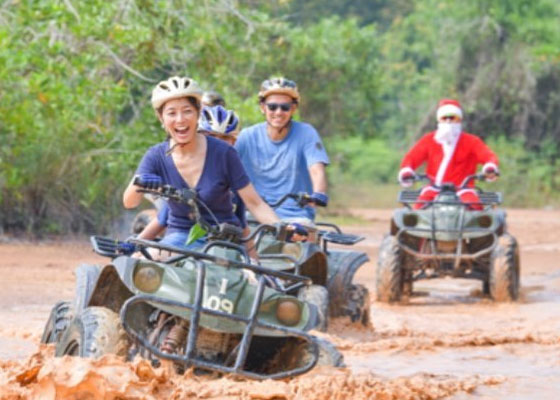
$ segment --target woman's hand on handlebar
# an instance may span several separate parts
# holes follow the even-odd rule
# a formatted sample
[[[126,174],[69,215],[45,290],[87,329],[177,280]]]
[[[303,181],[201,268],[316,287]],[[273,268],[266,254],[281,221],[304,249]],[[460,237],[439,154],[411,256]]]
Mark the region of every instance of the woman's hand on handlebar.
[[[140,174],[135,177],[134,181],[134,185],[139,186],[146,189],[156,190],[160,188],[163,184],[161,177],[157,175],[149,173],[143,173],[145,174]]]

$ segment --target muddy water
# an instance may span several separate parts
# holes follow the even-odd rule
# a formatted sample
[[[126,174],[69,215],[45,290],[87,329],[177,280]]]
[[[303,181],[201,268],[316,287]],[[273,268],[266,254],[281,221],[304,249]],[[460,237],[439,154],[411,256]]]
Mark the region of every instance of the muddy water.
[[[333,342],[345,356],[347,368],[338,370],[323,368],[292,380],[277,382],[246,382],[227,378],[215,379],[191,375],[177,376],[162,368],[154,369],[140,359],[128,364],[109,356],[98,361],[52,357],[52,347],[38,345],[42,328],[52,304],[58,300],[73,297],[73,270],[78,263],[104,261],[89,250],[86,242],[35,244],[0,244],[0,398],[75,398],[133,398],[162,399],[166,398],[323,399],[367,398],[378,399],[502,399],[560,399],[560,211],[511,210],[508,217],[510,230],[521,243],[522,281],[522,299],[513,304],[495,304],[481,295],[481,285],[476,281],[445,279],[419,282],[415,286],[415,292],[408,302],[396,305],[387,305],[372,301],[373,329],[351,328],[335,321],[324,336]],[[354,210],[371,222],[367,227],[348,227],[349,231],[363,233],[367,239],[359,245],[375,261],[378,246],[388,224],[389,210]],[[357,279],[374,292],[374,263],[368,263],[358,274]]]

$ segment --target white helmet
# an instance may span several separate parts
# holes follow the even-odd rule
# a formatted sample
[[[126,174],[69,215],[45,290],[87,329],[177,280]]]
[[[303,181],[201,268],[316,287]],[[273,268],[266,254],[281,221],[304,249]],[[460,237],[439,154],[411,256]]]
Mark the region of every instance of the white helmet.
[[[169,100],[186,97],[190,97],[195,99],[198,108],[200,108],[201,98],[203,93],[196,81],[193,80],[187,77],[180,77],[174,76],[157,84],[152,93],[151,100],[154,110],[158,111],[163,104]]]

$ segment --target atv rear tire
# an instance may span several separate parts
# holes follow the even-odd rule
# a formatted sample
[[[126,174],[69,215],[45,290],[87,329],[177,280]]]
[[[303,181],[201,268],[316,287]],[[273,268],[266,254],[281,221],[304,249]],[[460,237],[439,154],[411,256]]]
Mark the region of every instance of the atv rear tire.
[[[505,234],[498,238],[498,243],[492,253],[488,279],[490,295],[495,301],[499,302],[512,301],[517,300],[519,295],[520,275],[520,271],[519,248],[517,242],[514,237],[508,234]]]
[[[315,329],[322,332],[326,332],[328,327],[328,317],[329,295],[326,287],[319,285],[310,285],[300,289],[298,293],[298,299],[313,305],[317,308],[318,314],[319,322]]]
[[[370,298],[368,289],[363,284],[354,284],[346,291],[346,301],[343,310],[343,315],[348,316],[353,323],[358,322],[367,327],[370,325]]]
[[[395,302],[400,300],[403,286],[403,275],[401,267],[401,253],[395,236],[390,235],[386,235],[383,239],[380,246],[378,259],[376,281],[376,290],[377,300],[383,302]]]
[[[103,307],[88,307],[76,316],[62,337],[56,348],[55,355],[58,356],[68,355],[91,358],[98,358],[106,354],[114,354],[119,356],[126,357],[129,344],[126,333],[121,325],[119,317],[115,312]]]
[[[54,343],[58,343],[61,337],[70,324],[74,314],[74,310],[70,302],[64,301],[56,303],[51,312],[48,320],[45,326],[40,342],[45,344]]]

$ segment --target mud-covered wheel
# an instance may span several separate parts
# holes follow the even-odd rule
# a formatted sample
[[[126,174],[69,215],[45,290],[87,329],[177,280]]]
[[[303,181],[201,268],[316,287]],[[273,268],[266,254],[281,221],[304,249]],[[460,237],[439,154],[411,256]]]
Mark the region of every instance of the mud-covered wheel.
[[[315,340],[318,345],[319,349],[319,355],[318,360],[316,366],[345,367],[343,356],[332,343],[322,338],[314,337]],[[303,365],[311,361],[312,354],[309,348],[307,347],[302,351],[297,353],[301,353],[301,358],[300,362],[302,366]]]
[[[358,322],[365,326],[369,326],[370,322],[370,300],[369,291],[363,284],[354,284],[347,290],[346,297],[346,302],[344,308],[344,315],[348,316],[353,323]]]
[[[70,302],[62,301],[55,304],[51,311],[49,318],[45,326],[41,339],[41,343],[47,344],[52,343],[58,343],[61,337],[70,324],[74,314],[73,308]]]
[[[92,358],[98,358],[106,354],[113,354],[124,357],[126,356],[129,345],[127,335],[121,325],[119,317],[115,312],[103,307],[90,307],[85,309],[75,317],[62,337],[56,348],[55,355],[60,356],[67,355]]]
[[[298,293],[298,299],[299,299],[313,305],[317,308],[319,321],[318,325],[314,328],[322,332],[326,332],[328,327],[328,316],[329,296],[327,288],[319,285],[310,285],[300,289]]]
[[[297,340],[289,340],[276,354],[269,364],[275,366],[275,371],[285,371],[303,367],[311,363],[313,359],[313,353],[310,343]],[[313,340],[317,343],[319,352],[316,366],[345,367],[343,356],[333,344],[322,338],[313,337]]]
[[[520,275],[520,267],[519,248],[517,242],[514,237],[508,234],[505,234],[498,238],[498,244],[493,250],[490,264],[488,281],[489,285],[490,296],[496,301],[500,302],[517,300],[519,295]]]
[[[383,302],[395,302],[400,300],[402,292],[402,275],[400,250],[395,236],[388,235],[383,238],[380,246],[377,266],[376,287],[377,300]]]

